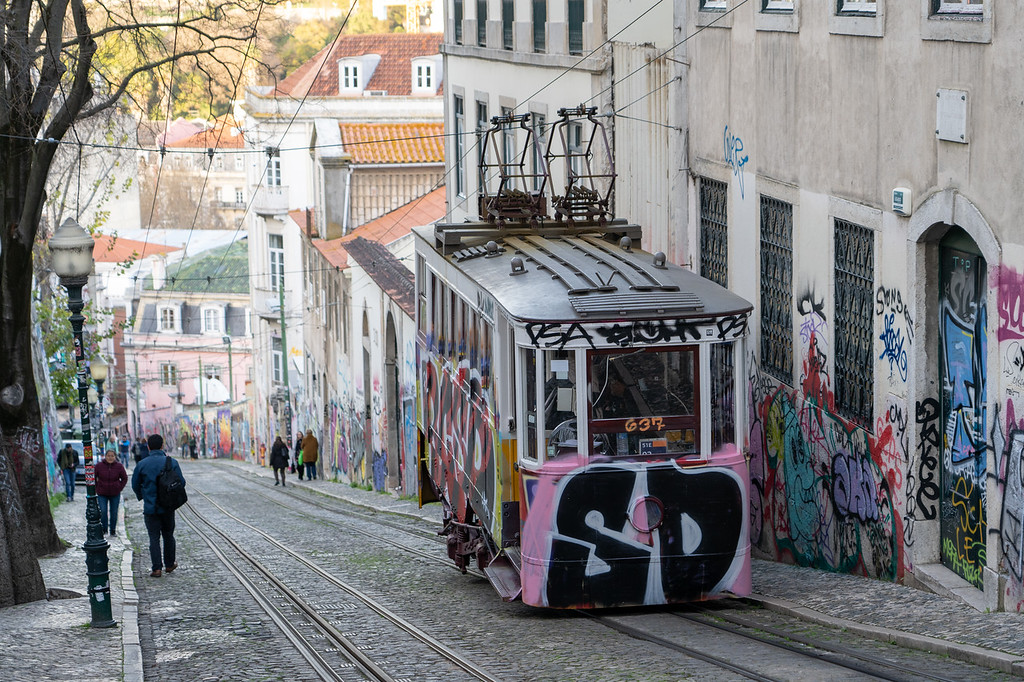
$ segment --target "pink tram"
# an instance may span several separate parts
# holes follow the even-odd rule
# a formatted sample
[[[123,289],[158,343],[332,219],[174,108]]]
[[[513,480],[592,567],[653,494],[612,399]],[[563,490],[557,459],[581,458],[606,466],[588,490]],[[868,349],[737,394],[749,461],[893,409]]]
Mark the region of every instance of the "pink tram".
[[[749,480],[742,423],[749,302],[699,275],[639,249],[642,228],[606,214],[614,172],[590,172],[604,132],[592,109],[561,110],[539,169],[525,173],[527,153],[507,161],[494,149],[499,179],[496,191],[482,195],[479,221],[415,229],[418,308],[418,443],[421,466],[421,502],[441,500],[449,555],[462,571],[474,559],[503,598],[542,607],[594,608],[683,602],[750,593]],[[562,166],[567,178],[565,195],[553,197],[554,217],[547,217],[544,191],[552,169]],[[527,115],[495,118],[487,142],[518,128],[531,142]],[[556,139],[564,143],[561,155],[552,151]]]

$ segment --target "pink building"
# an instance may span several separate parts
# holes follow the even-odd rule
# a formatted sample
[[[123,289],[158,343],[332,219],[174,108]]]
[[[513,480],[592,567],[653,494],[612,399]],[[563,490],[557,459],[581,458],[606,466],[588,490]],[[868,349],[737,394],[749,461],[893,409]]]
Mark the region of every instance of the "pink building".
[[[129,377],[128,417],[135,435],[161,432],[170,448],[181,452],[190,439],[195,438],[197,456],[246,457],[250,451],[246,384],[251,374],[252,353],[247,242],[243,239],[231,245],[211,249],[169,267],[157,260],[152,276],[146,279],[137,302],[133,329],[125,345],[125,362]]]

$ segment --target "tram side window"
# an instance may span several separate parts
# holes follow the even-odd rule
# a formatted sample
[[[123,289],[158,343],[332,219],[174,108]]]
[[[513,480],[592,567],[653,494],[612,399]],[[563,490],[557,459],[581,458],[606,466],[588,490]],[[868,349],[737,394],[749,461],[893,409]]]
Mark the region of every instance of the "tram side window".
[[[454,363],[460,366],[465,356],[466,345],[465,330],[465,302],[452,290],[452,297],[453,333],[451,351]]]
[[[524,347],[521,351],[521,371],[524,378],[523,405],[526,427],[526,439],[525,457],[536,461],[538,457],[538,436],[537,391],[536,350]]]
[[[696,453],[699,442],[699,415],[695,409],[697,402],[697,354],[694,348],[667,350],[639,350],[627,352],[593,352],[589,353],[591,418],[590,429],[594,437],[594,453],[623,456]]]
[[[710,391],[712,453],[716,452],[724,446],[735,442],[736,411],[735,398],[735,376],[733,342],[712,345],[710,351],[711,386]]]
[[[571,351],[561,350],[549,350],[544,352],[545,364],[544,406],[545,412],[544,428],[547,432],[557,429],[564,422],[575,419],[575,374],[574,359]]]
[[[431,283],[431,299],[430,303],[431,307],[431,318],[428,327],[429,341],[428,346],[432,351],[437,352],[439,348],[439,337],[442,332],[441,320],[443,320],[441,308],[440,281],[436,274],[431,273],[430,277]]]
[[[418,331],[425,336],[428,332],[427,325],[427,285],[425,261],[421,256],[416,256],[416,263],[417,308],[417,318]]]

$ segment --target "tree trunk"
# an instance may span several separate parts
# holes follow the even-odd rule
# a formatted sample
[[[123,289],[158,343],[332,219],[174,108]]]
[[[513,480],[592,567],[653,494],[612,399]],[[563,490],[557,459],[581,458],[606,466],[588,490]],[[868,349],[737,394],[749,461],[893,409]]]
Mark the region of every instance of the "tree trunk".
[[[24,230],[23,203],[14,198],[28,195],[33,158],[40,152],[39,146],[19,139],[3,138],[0,142],[0,157],[5,160],[2,185],[6,196],[0,196],[0,214],[3,230],[0,237],[0,389],[0,513],[3,517],[3,533],[0,539],[0,605],[46,598],[45,590],[36,557],[58,551],[62,548],[49,507],[47,484],[47,467],[41,434],[41,417],[34,377],[31,345],[33,341],[31,314],[32,277],[32,255],[35,230]]]

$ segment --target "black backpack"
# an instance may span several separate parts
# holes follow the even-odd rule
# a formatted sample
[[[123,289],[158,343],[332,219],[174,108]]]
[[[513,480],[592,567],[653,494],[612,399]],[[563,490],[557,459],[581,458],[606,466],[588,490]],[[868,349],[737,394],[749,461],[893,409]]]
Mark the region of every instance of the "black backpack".
[[[165,512],[175,510],[186,503],[188,499],[184,481],[179,470],[172,468],[171,457],[167,454],[165,464],[157,478],[157,503]]]

